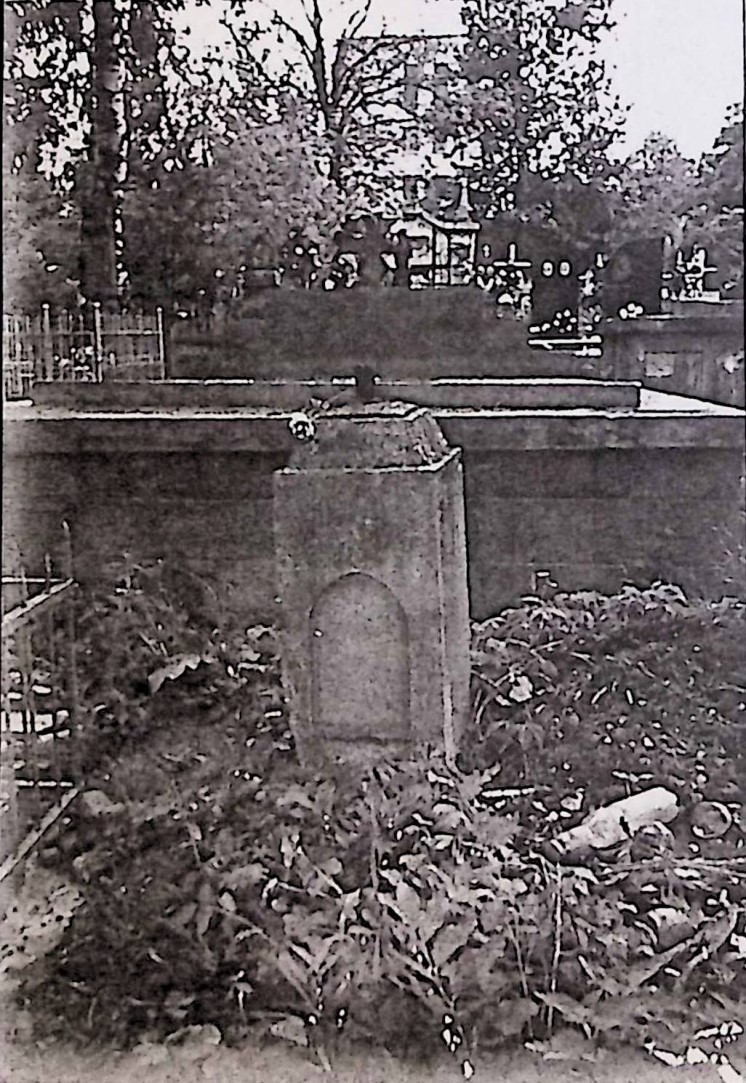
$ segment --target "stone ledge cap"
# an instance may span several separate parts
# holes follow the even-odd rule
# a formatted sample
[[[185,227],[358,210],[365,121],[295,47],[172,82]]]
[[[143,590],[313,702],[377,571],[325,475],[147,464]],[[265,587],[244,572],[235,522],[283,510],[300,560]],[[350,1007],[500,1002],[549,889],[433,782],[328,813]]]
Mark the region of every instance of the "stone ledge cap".
[[[378,469],[405,467],[431,466],[444,460],[452,451],[433,416],[423,407],[401,402],[376,402],[356,404],[329,410],[314,420],[315,430],[313,439],[295,442],[288,464],[289,470]]]

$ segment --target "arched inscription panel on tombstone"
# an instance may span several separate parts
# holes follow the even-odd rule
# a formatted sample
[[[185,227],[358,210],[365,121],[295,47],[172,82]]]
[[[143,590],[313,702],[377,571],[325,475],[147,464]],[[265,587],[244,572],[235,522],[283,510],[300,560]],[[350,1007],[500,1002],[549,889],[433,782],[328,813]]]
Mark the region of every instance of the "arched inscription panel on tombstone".
[[[345,575],[328,586],[315,604],[310,617],[312,668],[312,725],[320,737],[346,740],[407,740],[410,736],[410,692],[408,635],[407,620],[403,608],[389,588],[371,576],[356,572]]]

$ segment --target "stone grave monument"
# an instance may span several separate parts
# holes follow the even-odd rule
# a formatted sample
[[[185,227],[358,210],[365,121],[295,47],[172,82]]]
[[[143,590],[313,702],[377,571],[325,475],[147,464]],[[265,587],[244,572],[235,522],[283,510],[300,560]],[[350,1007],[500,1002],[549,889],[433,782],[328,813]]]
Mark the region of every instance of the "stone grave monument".
[[[283,631],[283,676],[299,755],[305,763],[363,763],[425,743],[444,748],[449,759],[455,757],[469,702],[469,615],[461,452],[448,446],[436,422],[424,408],[406,403],[360,403],[327,411],[316,421],[312,438],[297,442],[287,467],[274,473],[274,522],[281,626]]]

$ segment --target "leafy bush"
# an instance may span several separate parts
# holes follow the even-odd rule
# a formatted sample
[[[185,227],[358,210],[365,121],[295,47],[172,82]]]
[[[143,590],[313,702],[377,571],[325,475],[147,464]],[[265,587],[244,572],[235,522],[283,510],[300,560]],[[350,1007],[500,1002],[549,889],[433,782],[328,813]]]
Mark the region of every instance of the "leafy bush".
[[[744,1016],[744,932],[742,605],[735,602],[690,605],[674,588],[659,587],[607,597],[587,594],[530,602],[474,629],[474,731],[459,768],[448,767],[431,748],[358,774],[318,777],[298,766],[285,718],[273,639],[264,629],[250,639],[243,667],[224,662],[220,719],[186,711],[166,727],[154,696],[147,740],[100,783],[107,797],[83,799],[47,855],[70,866],[85,899],[55,952],[27,975],[26,993],[44,1030],[128,1042],[202,1023],[216,1023],[229,1040],[260,1024],[279,1034],[293,1024],[325,1061],[342,1039],[381,1042],[396,1052],[450,1049],[469,1073],[477,1051],[520,1038],[546,1041],[563,1024],[605,1041],[685,1041],[703,1023]],[[685,799],[671,850],[604,856],[581,868],[560,868],[542,858],[542,841],[598,804],[656,782],[672,787]],[[699,796],[727,800],[737,820],[726,839],[697,843],[688,828]],[[645,917],[661,906],[681,910],[692,925],[684,940],[662,950]]]
[[[183,713],[207,715],[214,710],[224,717],[231,710],[231,697],[239,694],[247,679],[253,676],[264,639],[273,634],[270,629],[254,628],[248,633],[226,616],[210,583],[185,567],[163,560],[141,562],[128,556],[109,569],[108,580],[80,593],[75,621],[77,671],[84,722],[79,758],[84,774],[103,769],[135,741],[147,739],[154,729],[172,725]]]
[[[687,800],[705,797],[734,802],[740,816],[746,783],[746,656],[746,606],[736,599],[691,602],[674,586],[657,584],[645,591],[629,586],[613,597],[585,591],[528,603],[505,612],[475,628],[473,648],[473,696],[475,727],[468,755],[470,764],[500,763],[503,777],[546,788],[559,797],[580,788],[594,806],[625,796],[631,788],[660,784],[671,787]]]
[[[110,581],[82,595],[76,622],[81,692],[85,703],[98,714],[99,731],[118,732],[120,736],[134,735],[148,723],[151,680],[155,673],[179,662],[196,665],[216,660],[218,643],[217,630],[221,620],[216,601],[207,584],[186,570],[161,561],[144,564],[125,556],[124,562],[111,570]]]

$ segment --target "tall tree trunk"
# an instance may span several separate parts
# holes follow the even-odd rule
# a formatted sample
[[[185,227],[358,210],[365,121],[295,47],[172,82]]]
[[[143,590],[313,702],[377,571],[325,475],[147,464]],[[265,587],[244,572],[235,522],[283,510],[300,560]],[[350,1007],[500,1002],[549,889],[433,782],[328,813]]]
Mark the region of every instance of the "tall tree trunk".
[[[81,292],[87,302],[98,301],[108,308],[116,308],[118,303],[115,230],[117,174],[120,155],[120,137],[116,103],[119,81],[118,59],[114,36],[114,0],[94,0],[92,9],[94,28],[92,63],[92,104],[89,166],[84,186],[81,227]]]

